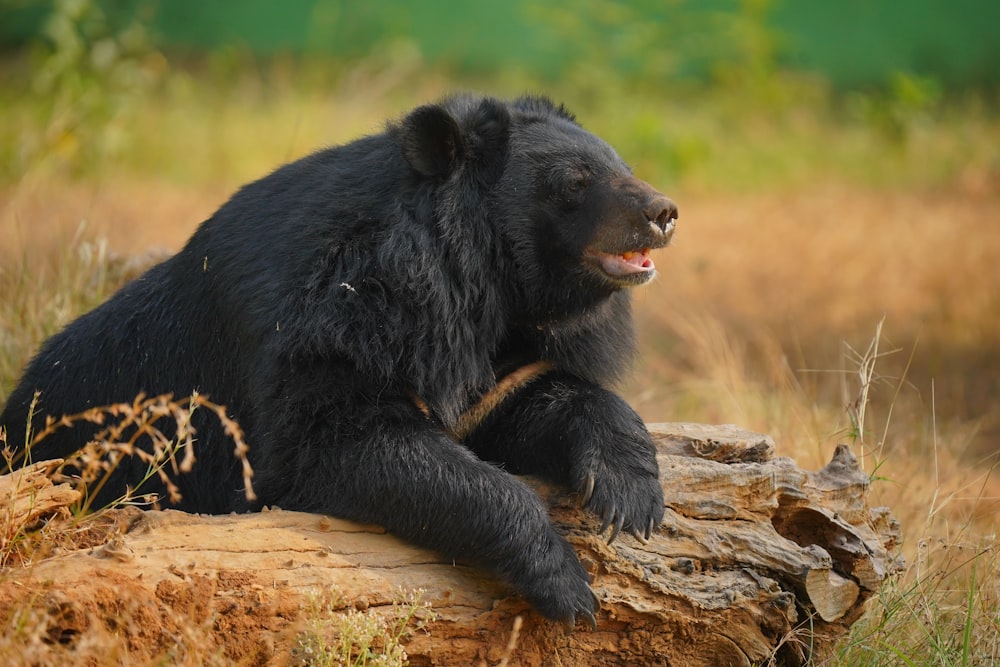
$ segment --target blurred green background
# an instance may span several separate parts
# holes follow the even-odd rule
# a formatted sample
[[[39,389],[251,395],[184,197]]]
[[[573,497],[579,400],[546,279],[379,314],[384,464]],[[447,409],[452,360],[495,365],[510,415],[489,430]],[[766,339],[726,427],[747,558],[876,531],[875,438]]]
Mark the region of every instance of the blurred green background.
[[[906,71],[932,77],[949,87],[995,85],[1000,79],[999,3],[988,0],[772,0],[600,0],[554,3],[520,0],[434,0],[429,2],[325,0],[243,0],[237,3],[199,0],[100,0],[96,3],[112,26],[123,26],[137,19],[146,25],[158,46],[177,51],[205,52],[226,48],[241,48],[258,55],[293,53],[361,59],[393,44],[408,43],[432,65],[449,65],[472,73],[504,68],[530,69],[555,78],[577,63],[599,54],[619,72],[635,74],[655,72],[681,77],[711,78],[719,66],[749,57],[772,56],[776,65],[819,73],[839,88],[885,85],[887,71]],[[0,3],[0,47],[13,48],[38,38],[56,1],[6,0]]]
[[[607,138],[639,172],[686,189],[742,190],[846,179],[871,185],[926,186],[996,171],[998,158],[990,146],[1000,73],[1000,41],[992,35],[1000,20],[1000,3],[983,0],[847,0],[843,2],[772,0],[583,0],[567,3],[438,0],[434,2],[315,0],[208,2],[193,0],[0,0],[0,103],[8,108],[0,132],[0,180],[15,181],[41,163],[64,166],[78,176],[120,167],[198,183],[220,179],[230,184],[254,177],[277,162],[316,148],[316,142],[339,142],[373,129],[373,118],[385,118],[454,89],[468,88],[503,95],[542,90],[575,109],[586,127]],[[205,113],[216,116],[240,103],[274,131],[253,133],[257,151],[225,160],[191,160],[190,133],[210,130]],[[339,118],[334,127],[311,114],[336,100]],[[228,154],[241,140],[211,137]]]

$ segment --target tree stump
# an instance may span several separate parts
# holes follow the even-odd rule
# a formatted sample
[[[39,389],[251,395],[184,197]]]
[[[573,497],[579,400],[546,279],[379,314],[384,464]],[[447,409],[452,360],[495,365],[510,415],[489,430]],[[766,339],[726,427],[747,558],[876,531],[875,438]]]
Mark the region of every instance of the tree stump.
[[[599,520],[575,506],[576,497],[540,483],[531,482],[550,502],[555,522],[577,550],[601,602],[596,631],[579,624],[573,631],[544,620],[508,587],[479,570],[407,544],[380,529],[316,515],[276,510],[250,515],[198,516],[174,512],[123,511],[111,516],[106,544],[62,553],[26,568],[0,570],[0,620],[29,607],[37,609],[39,650],[62,651],[61,657],[85,650],[84,636],[112,634],[132,659],[162,655],[190,626],[201,627],[229,664],[294,664],[304,619],[320,596],[337,613],[399,615],[398,600],[417,588],[428,607],[410,614],[421,627],[401,635],[411,665],[703,665],[800,664],[828,656],[832,645],[864,611],[864,602],[899,565],[895,555],[900,529],[886,509],[869,509],[864,500],[869,481],[847,446],[838,446],[831,462],[819,472],[802,471],[788,458],[775,458],[772,439],[731,426],[653,424],[667,507],[665,522],[647,543],[622,534],[612,545],[597,533]]]

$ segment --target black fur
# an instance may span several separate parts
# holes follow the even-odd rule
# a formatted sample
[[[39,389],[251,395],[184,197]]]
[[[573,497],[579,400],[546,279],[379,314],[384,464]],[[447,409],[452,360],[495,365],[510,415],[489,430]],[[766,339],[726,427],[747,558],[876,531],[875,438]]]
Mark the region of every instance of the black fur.
[[[494,569],[551,619],[593,618],[596,602],[576,555],[550,522],[543,502],[511,473],[539,474],[582,493],[608,526],[645,536],[662,520],[663,503],[653,445],[637,414],[606,388],[622,374],[634,350],[628,287],[652,274],[610,275],[595,257],[666,245],[677,213],[674,204],[634,176],[610,146],[580,128],[571,114],[541,97],[508,102],[464,95],[417,109],[383,133],[311,155],[243,188],[196,231],[184,248],[48,341],[25,371],[0,417],[12,446],[22,450],[26,418],[34,392],[41,391],[37,420],[131,399],[139,393],[185,396],[195,390],[226,406],[246,434],[259,502],[249,507],[231,445],[214,417],[198,421],[197,465],[178,479],[184,510],[217,513],[251,510],[265,504],[376,523],[415,543]],[[449,435],[452,426],[512,369],[543,359],[553,369],[507,395],[461,443]],[[80,425],[43,439],[31,453],[34,460],[67,455],[84,445],[96,427]],[[138,481],[146,465],[123,466],[97,499],[110,500]]]

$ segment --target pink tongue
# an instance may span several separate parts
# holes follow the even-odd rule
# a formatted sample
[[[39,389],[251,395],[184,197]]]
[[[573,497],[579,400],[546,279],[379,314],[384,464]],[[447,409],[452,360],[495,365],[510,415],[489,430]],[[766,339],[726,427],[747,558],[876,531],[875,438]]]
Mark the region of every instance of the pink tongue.
[[[652,271],[655,268],[653,262],[649,256],[637,252],[627,259],[622,255],[602,254],[600,258],[601,264],[604,270],[611,275],[626,275],[636,273]]]
[[[653,262],[648,256],[640,253],[636,253],[631,256],[633,257],[626,259],[623,255],[621,258],[628,263],[642,269],[649,269],[653,268]]]

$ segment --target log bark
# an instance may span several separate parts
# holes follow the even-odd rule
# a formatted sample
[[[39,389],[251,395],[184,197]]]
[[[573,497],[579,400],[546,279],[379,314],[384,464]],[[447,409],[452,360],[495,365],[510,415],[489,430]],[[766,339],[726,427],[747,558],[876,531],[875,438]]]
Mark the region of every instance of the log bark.
[[[611,545],[597,533],[599,522],[562,490],[531,482],[550,502],[553,519],[580,555],[602,604],[596,631],[579,625],[572,631],[542,619],[513,591],[480,570],[404,543],[380,529],[316,515],[276,510],[251,515],[197,516],[174,512],[123,511],[107,515],[108,538],[101,546],[63,553],[26,568],[0,571],[0,618],[7,619],[27,605],[39,609],[41,650],[82,651],[83,637],[112,633],[133,659],[160,656],[190,627],[200,627],[230,664],[286,664],[300,660],[304,627],[319,598],[337,614],[377,614],[387,618],[405,613],[396,603],[410,591],[420,589],[423,606],[409,612],[411,629],[401,635],[411,665],[747,665],[765,663],[792,665],[821,660],[864,610],[865,602],[897,567],[898,525],[886,509],[869,509],[864,498],[869,482],[848,447],[840,445],[825,468],[811,473],[778,456],[771,438],[730,426],[659,424],[649,427],[657,443],[667,508],[665,522],[647,543],[622,535]]]
[[[54,484],[49,476],[62,461],[58,460],[38,462],[7,475],[0,476],[0,553],[8,553],[12,541],[19,539],[40,521],[55,516],[68,517],[68,506],[78,501],[81,496],[80,492],[72,488],[67,484]]]

